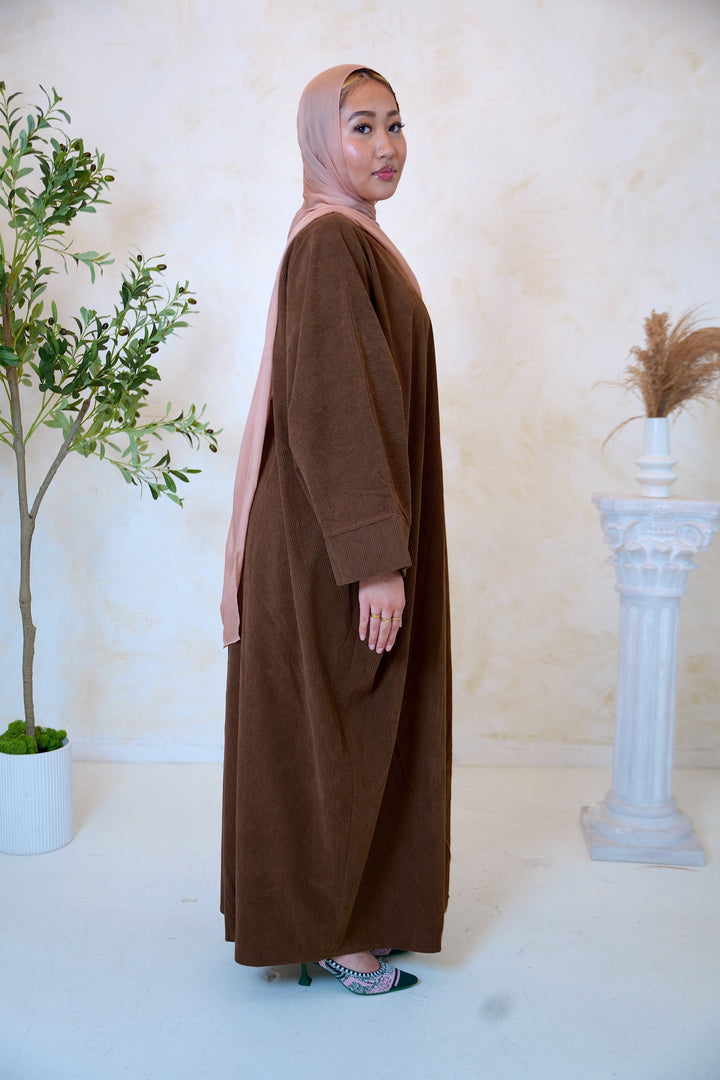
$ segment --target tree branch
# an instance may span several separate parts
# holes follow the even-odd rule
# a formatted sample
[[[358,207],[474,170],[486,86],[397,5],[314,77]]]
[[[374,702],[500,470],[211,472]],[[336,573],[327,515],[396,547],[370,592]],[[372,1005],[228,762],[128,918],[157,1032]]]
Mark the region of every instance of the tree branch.
[[[83,403],[74,422],[38,490],[30,511],[30,516],[34,523],[42,500],[60,466],[70,450],[72,443],[81,427],[91,403],[91,398],[86,398]]]

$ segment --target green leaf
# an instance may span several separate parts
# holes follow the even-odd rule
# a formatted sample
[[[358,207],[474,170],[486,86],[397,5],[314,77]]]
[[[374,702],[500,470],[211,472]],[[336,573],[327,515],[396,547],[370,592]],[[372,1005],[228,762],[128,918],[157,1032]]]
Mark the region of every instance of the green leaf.
[[[0,347],[0,365],[7,367],[18,367],[20,364],[20,360],[15,351],[4,345]]]

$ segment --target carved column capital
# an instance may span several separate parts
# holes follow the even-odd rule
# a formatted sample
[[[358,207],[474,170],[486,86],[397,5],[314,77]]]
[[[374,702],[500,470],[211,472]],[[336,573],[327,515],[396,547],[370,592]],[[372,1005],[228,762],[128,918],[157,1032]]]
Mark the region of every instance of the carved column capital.
[[[603,534],[613,553],[610,560],[615,565],[618,591],[626,596],[680,597],[685,594],[688,574],[695,568],[693,558],[699,551],[708,547],[720,524],[720,503],[699,500],[653,499],[595,494],[592,501],[600,510]]]

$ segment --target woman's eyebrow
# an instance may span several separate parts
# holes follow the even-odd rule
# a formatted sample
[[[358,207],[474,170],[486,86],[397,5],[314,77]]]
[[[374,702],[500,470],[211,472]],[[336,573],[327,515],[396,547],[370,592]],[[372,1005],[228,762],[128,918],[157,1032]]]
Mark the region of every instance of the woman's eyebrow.
[[[367,110],[358,110],[349,116],[348,122],[360,116],[366,116],[375,118],[377,114],[373,111]],[[399,110],[395,109],[387,112],[386,117],[387,118],[394,116],[399,116]]]

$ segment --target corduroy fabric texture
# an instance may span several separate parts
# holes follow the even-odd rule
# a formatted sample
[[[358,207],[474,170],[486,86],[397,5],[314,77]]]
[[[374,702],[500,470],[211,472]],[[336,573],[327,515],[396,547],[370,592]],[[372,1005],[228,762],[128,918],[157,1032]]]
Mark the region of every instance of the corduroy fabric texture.
[[[447,570],[435,363],[430,321],[421,299],[383,246],[346,218],[330,214],[307,226],[291,244],[282,266],[273,367],[273,396],[260,476],[250,515],[239,606],[241,640],[229,647],[223,806],[222,901],[227,937],[240,964],[265,965],[305,961],[382,946],[425,952],[439,951],[448,892],[450,760],[450,651]],[[404,623],[392,652],[379,656],[358,639],[357,581],[380,572],[407,567]]]

